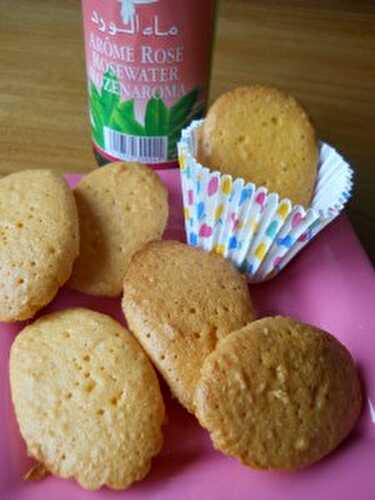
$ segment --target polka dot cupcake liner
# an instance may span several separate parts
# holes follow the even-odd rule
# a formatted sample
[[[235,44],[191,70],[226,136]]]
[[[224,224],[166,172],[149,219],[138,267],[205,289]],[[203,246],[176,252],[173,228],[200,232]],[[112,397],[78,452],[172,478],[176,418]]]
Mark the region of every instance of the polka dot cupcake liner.
[[[271,278],[284,268],[293,257],[329,223],[338,216],[351,196],[353,171],[347,162],[328,144],[320,143],[318,174],[312,204],[307,210],[298,205],[293,205],[289,199],[281,199],[277,193],[269,193],[265,187],[247,183],[241,178],[234,179],[229,175],[225,175],[202,166],[195,158],[197,129],[203,124],[203,120],[195,121],[183,131],[178,147],[184,208],[185,226],[188,244],[217,253],[232,261],[234,265],[247,274],[251,282],[260,282]]]

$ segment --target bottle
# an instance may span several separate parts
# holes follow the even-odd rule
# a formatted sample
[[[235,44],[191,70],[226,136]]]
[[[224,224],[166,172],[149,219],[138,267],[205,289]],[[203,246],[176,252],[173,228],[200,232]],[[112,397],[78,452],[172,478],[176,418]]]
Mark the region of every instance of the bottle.
[[[182,129],[192,121],[204,115],[207,101],[216,0],[82,0],[90,119],[93,147],[99,166],[115,160],[138,161],[156,168],[169,168],[177,166],[177,145]]]

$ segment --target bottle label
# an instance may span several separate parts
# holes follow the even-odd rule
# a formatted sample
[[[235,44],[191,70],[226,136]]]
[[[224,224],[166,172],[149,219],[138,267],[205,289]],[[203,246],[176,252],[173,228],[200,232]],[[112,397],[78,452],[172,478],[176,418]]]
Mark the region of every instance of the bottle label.
[[[82,0],[90,116],[93,141],[98,150],[113,159],[136,161],[160,166],[176,160],[177,154],[176,146],[182,130],[194,119],[200,118],[204,113],[207,97],[214,10],[215,0]]]

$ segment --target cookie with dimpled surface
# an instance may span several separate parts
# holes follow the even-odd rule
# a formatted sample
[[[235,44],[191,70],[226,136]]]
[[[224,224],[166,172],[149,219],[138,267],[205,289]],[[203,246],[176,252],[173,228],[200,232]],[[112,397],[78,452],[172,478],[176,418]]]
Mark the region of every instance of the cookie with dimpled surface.
[[[137,163],[126,163],[118,162],[93,171],[80,181],[74,191],[78,209],[81,239],[80,248],[80,255],[75,264],[70,282],[71,287],[89,294],[103,296],[116,296],[121,294],[123,278],[133,254],[149,241],[160,238],[164,231],[168,216],[168,193],[158,175],[148,167]]]
[[[318,151],[314,128],[307,114],[300,104],[291,96],[275,88],[258,85],[238,87],[220,96],[209,109],[199,138],[198,159],[203,165],[234,177],[241,177],[247,182],[252,182],[259,186],[266,186],[269,192],[276,192],[283,198],[288,198],[295,204],[300,204],[306,207],[310,205],[317,175]]]
[[[301,468],[316,462],[336,448],[352,429],[360,413],[362,400],[360,384],[353,360],[347,349],[333,336],[316,328],[288,318],[276,317],[258,320],[226,337],[204,363],[195,393],[196,414],[200,422],[210,433],[214,446],[224,453],[238,458],[246,465],[256,468],[290,470]]]
[[[45,170],[26,170],[6,176],[0,180],[0,321],[24,320],[30,318],[40,309],[52,300],[61,286],[65,283],[71,274],[73,263],[79,252],[79,234],[77,210],[72,193],[64,179],[51,171]]]
[[[28,453],[54,474],[64,478],[74,478],[86,489],[97,489],[104,485],[116,489],[122,489],[141,479],[148,473],[152,458],[159,452],[162,445],[161,427],[164,419],[164,407],[156,374],[145,354],[134,338],[125,328],[108,316],[86,309],[71,309],[45,316],[28,326],[17,336],[11,349],[10,362],[10,377],[12,398],[21,433],[26,442]]]
[[[135,335],[170,387],[172,392],[187,409],[194,412],[193,397],[194,391],[204,359],[215,347],[218,341],[234,330],[253,320],[255,316],[245,278],[227,261],[223,257],[174,241],[161,241],[151,243],[138,252],[131,262],[124,281],[123,309],[130,329]]]

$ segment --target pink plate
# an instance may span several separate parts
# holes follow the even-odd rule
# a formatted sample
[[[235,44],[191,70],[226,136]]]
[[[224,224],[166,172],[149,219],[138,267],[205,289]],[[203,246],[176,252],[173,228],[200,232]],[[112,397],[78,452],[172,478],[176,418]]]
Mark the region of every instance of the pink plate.
[[[338,450],[315,466],[297,473],[269,473],[250,470],[235,460],[213,450],[207,434],[192,416],[169,397],[168,391],[164,388],[169,419],[165,432],[165,443],[162,453],[155,460],[148,478],[124,492],[111,491],[105,488],[97,492],[86,492],[73,481],[50,477],[40,482],[23,482],[22,476],[30,465],[14,416],[8,385],[8,356],[11,343],[23,324],[0,324],[0,389],[2,396],[0,407],[0,500],[100,500],[109,499],[148,500],[210,499],[221,500],[251,499],[258,500],[347,500],[375,500],[375,340],[375,287],[374,270],[361,247],[347,219],[343,216],[322,232],[280,275],[270,282],[252,287],[252,292],[260,315],[277,314],[288,314],[326,329],[336,335],[351,351],[359,367],[365,391],[365,404],[361,418],[354,432]],[[119,300],[99,299],[63,289],[46,311],[81,305],[105,312],[123,322]],[[166,238],[184,239],[178,171],[164,171],[159,174],[170,190],[171,216]],[[79,176],[69,176],[71,186],[77,182]]]

